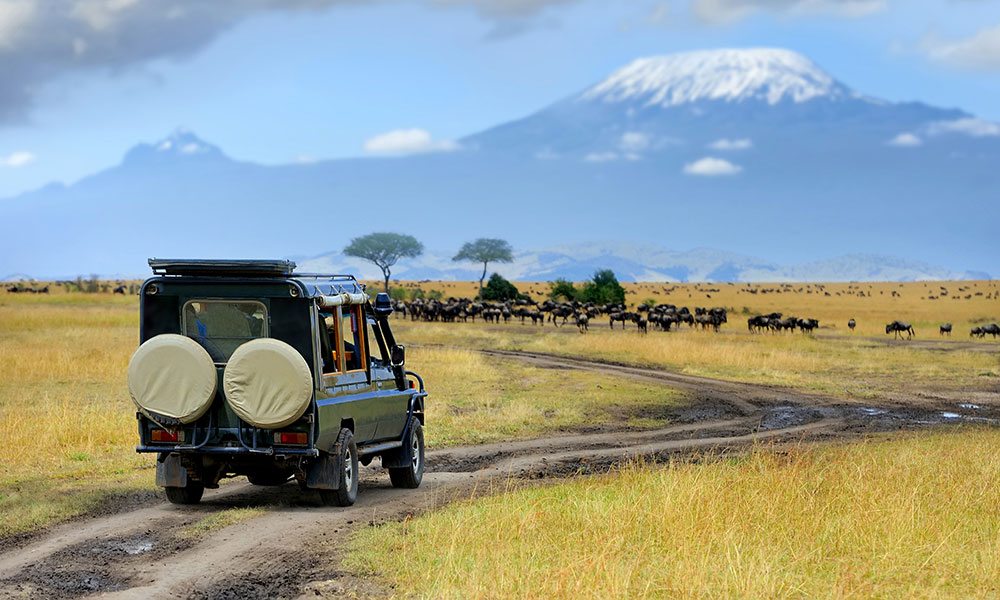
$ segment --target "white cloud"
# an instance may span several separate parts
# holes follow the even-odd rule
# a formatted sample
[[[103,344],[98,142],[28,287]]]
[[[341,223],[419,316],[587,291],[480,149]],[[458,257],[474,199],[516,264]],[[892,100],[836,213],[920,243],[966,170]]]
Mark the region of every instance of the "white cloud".
[[[18,168],[26,166],[36,160],[36,157],[33,153],[25,151],[17,151],[0,158],[0,165],[12,168]]]
[[[394,130],[377,135],[367,140],[364,145],[364,149],[367,153],[385,155],[402,155],[435,152],[446,152],[460,149],[459,143],[449,140],[434,140],[429,132],[422,129],[414,128]]]
[[[704,157],[694,162],[686,164],[683,169],[684,173],[691,175],[702,176],[726,176],[738,174],[743,170],[740,166],[732,163],[727,160],[714,157]]]
[[[641,132],[625,132],[622,136],[619,142],[619,146],[623,151],[633,153],[640,152],[650,147],[651,139],[649,135]]]
[[[13,46],[19,33],[23,32],[23,27],[33,18],[35,11],[35,4],[29,0],[0,0],[0,48]]]
[[[930,36],[924,39],[921,45],[926,54],[933,60],[961,67],[986,70],[1000,70],[1000,24],[979,31],[967,38],[952,40],[942,40],[934,36]]]
[[[759,12],[766,12],[796,16],[804,16],[822,14],[848,18],[856,18],[865,16],[884,10],[887,5],[887,0],[693,0],[691,8],[697,18],[707,23],[718,24],[731,23],[748,17]]]
[[[926,128],[929,135],[937,135],[953,133],[963,134],[975,137],[985,137],[1000,136],[1000,124],[976,118],[971,117],[947,121],[940,121],[932,123]]]
[[[923,143],[922,139],[913,133],[905,132],[899,134],[887,142],[887,145],[899,147],[914,147],[921,146]]]
[[[619,159],[619,155],[614,152],[596,152],[587,154],[584,158],[584,161],[588,162],[601,163],[614,161]]]
[[[711,143],[708,147],[716,150],[727,151],[732,151],[743,150],[751,148],[753,144],[751,139],[747,138],[734,139],[722,138]]]

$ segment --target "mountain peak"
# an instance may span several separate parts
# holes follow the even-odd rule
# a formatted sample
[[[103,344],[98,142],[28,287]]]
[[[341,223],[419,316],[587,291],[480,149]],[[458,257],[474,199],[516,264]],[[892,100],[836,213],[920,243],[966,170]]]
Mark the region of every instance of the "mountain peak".
[[[702,101],[717,101],[736,102],[748,100],[762,101],[772,105],[788,100],[799,103],[819,98],[837,99],[854,96],[852,92],[802,54],[785,49],[769,48],[748,48],[693,51],[639,59],[613,73],[609,78],[584,92],[580,99],[601,101],[609,103],[639,102],[647,106],[668,107]]]
[[[152,144],[140,144],[129,150],[125,157],[125,163],[146,162],[162,162],[166,160],[189,160],[193,158],[224,158],[222,151],[216,146],[201,139],[193,132],[179,127],[166,137]]]

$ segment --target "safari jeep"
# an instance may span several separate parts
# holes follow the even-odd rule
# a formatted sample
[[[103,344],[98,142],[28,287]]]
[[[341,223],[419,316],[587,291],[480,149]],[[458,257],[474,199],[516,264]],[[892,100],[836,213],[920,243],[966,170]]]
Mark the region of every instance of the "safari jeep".
[[[212,260],[149,260],[154,275],[140,289],[140,344],[128,366],[128,390],[138,409],[139,452],[157,453],[156,480],[173,504],[199,503],[205,488],[216,488],[221,478],[245,475],[254,485],[282,485],[294,476],[302,488],[317,490],[324,504],[349,506],[357,499],[359,466],[379,457],[394,487],[417,488],[424,472],[424,383],[419,376],[404,369],[405,348],[396,343],[387,320],[393,309],[388,294],[378,294],[373,305],[354,276],[294,273],[295,264],[289,261]]]

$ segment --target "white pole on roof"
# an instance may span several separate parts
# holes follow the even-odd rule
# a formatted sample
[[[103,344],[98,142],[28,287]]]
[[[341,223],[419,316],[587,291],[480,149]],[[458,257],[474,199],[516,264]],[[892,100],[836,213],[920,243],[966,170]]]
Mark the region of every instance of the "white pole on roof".
[[[337,306],[363,304],[369,300],[368,295],[364,293],[345,293],[335,295],[324,295],[317,298],[320,306],[325,307],[333,307]]]

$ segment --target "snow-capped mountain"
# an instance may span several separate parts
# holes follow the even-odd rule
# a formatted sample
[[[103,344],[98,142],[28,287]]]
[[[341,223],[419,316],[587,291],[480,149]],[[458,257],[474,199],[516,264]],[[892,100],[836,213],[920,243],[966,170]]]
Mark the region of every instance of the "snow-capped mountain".
[[[771,105],[784,101],[800,103],[818,98],[837,99],[852,97],[853,93],[803,55],[784,49],[755,48],[696,51],[639,59],[614,73],[605,80],[584,92],[579,99],[611,103],[634,102],[647,106],[670,107],[703,101],[731,101],[759,100]]]
[[[182,129],[159,141],[134,146],[120,164],[68,186],[56,184],[0,202],[0,273],[26,272],[35,276],[143,272],[147,256],[323,256],[342,247],[353,237],[378,230],[411,233],[431,248],[455,248],[475,237],[503,237],[517,248],[551,248],[543,252],[526,252],[506,273],[518,279],[587,278],[596,267],[611,267],[628,279],[905,279],[995,271],[1000,259],[995,223],[1000,222],[1000,126],[957,109],[873,99],[849,87],[805,57],[787,50],[749,49],[694,52],[640,59],[530,115],[459,139],[448,151],[403,157],[350,159],[268,166],[232,160],[219,148]],[[724,248],[732,257],[675,256],[662,248]],[[647,247],[640,256],[588,240],[621,239]],[[462,265],[430,261],[426,277],[444,277]]]

